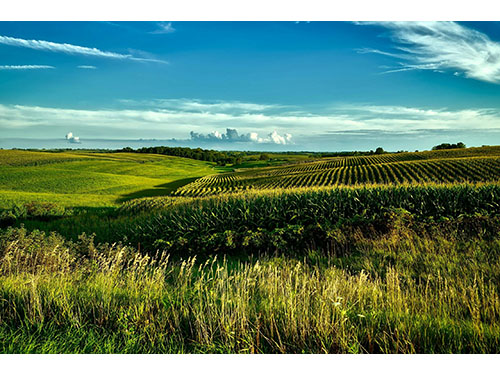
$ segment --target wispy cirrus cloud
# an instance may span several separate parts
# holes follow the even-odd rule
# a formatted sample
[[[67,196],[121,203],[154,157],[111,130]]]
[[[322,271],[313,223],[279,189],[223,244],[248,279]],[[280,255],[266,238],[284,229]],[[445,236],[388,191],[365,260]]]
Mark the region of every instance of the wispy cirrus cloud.
[[[108,51],[104,51],[96,48],[92,48],[74,45],[66,43],[59,43],[41,40],[30,40],[5,36],[0,36],[0,44],[2,44],[16,47],[20,47],[38,50],[55,52],[76,55],[80,55],[113,59],[143,61],[149,62],[166,63],[166,61],[161,60],[138,57],[128,54],[122,54]]]
[[[461,74],[468,78],[494,83],[500,83],[500,43],[492,40],[485,34],[454,22],[362,22],[361,25],[375,25],[383,27],[390,31],[392,40],[397,44],[393,47],[401,52],[394,53],[373,49],[362,49],[357,51],[361,53],[377,53],[401,59],[398,66],[386,72],[397,72],[411,70],[423,70],[450,71]]]
[[[55,67],[54,66],[44,65],[0,65],[0,70],[28,70],[47,69],[55,69]]]
[[[150,32],[150,34],[167,34],[172,33],[176,31],[177,30],[173,27],[171,22],[158,22],[157,25],[157,29],[153,31]]]
[[[97,69],[97,67],[92,65],[80,65],[78,66],[77,67],[77,68],[82,69],[88,69],[92,70]]]
[[[118,101],[123,104],[135,107],[161,108],[164,109],[180,110],[188,112],[226,113],[234,114],[239,113],[268,112],[267,111],[287,108],[285,106],[274,104],[253,103],[237,101],[226,101],[218,100],[212,101],[182,98],[180,99],[167,99],[139,100],[122,99]]]

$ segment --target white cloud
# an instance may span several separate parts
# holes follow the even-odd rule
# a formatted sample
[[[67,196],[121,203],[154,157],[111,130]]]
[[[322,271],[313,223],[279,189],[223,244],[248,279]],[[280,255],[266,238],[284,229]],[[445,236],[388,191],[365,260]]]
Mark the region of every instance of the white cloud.
[[[398,44],[394,47],[402,52],[396,54],[373,49],[365,49],[358,51],[364,53],[371,52],[391,56],[404,60],[399,66],[387,72],[396,72],[410,70],[427,70],[459,72],[463,72],[465,77],[493,83],[500,83],[500,43],[492,40],[485,34],[454,22],[369,22],[361,24],[374,24],[390,29],[393,40]]]
[[[100,49],[79,46],[66,43],[59,43],[41,40],[29,40],[5,36],[0,36],[0,44],[25,48],[70,54],[72,54],[116,59],[126,59],[140,61],[145,61],[165,63],[165,61],[153,59],[142,58],[136,57],[130,54],[122,54],[113,52],[98,50]]]
[[[239,142],[262,143],[270,143],[279,145],[283,145],[292,143],[292,135],[288,133],[282,136],[275,130],[268,134],[268,136],[261,138],[256,131],[240,135],[236,129],[227,128],[226,133],[222,134],[217,131],[213,131],[207,134],[202,134],[192,131],[190,132],[191,140],[206,142],[214,142],[218,143],[223,142]]]
[[[217,131],[213,131],[211,134],[214,138],[221,139],[222,139],[222,134]]]
[[[302,142],[304,138],[309,138],[332,132],[352,132],[375,131],[407,133],[424,130],[447,130],[451,131],[468,130],[500,130],[500,110],[484,108],[454,110],[443,108],[420,108],[397,106],[347,105],[331,107],[320,113],[298,112],[245,113],[219,112],[193,112],[182,109],[106,109],[86,110],[0,104],[0,128],[4,134],[11,136],[22,136],[28,127],[43,129],[47,136],[57,136],[59,129],[71,126],[73,130],[88,138],[99,134],[111,138],[128,138],[131,133],[146,137],[187,139],[191,132],[205,139],[212,140],[227,140],[258,143],[291,144],[292,138],[296,142]],[[220,131],[223,129],[231,129],[229,133]]]
[[[87,69],[92,70],[97,69],[97,67],[92,65],[80,65],[78,66],[77,67],[77,68],[82,69]]]
[[[283,136],[279,135],[275,129],[274,131],[269,134],[268,137],[271,141],[272,143],[279,144],[285,144],[290,143],[292,137],[291,134],[288,133]]]
[[[176,29],[173,27],[171,22],[158,22],[157,25],[158,29],[151,32],[149,33],[154,34],[166,34],[175,32]]]
[[[66,134],[65,139],[70,143],[74,143],[78,144],[81,143],[80,138],[75,136],[74,136],[72,132],[70,132]]]
[[[47,69],[52,69],[56,68],[54,66],[44,65],[0,65],[0,70],[28,70]]]
[[[400,58],[405,58],[406,56],[402,54],[390,53],[391,52],[382,51],[377,49],[365,48],[358,48],[360,49],[355,49],[358,53],[363,54],[373,53],[387,56],[391,57]]]
[[[185,110],[193,111],[208,112],[225,112],[235,110],[246,112],[250,112],[265,111],[271,109],[276,108],[276,106],[262,104],[239,102],[235,101],[223,102],[214,102],[210,103],[197,101],[182,101],[184,102],[179,102],[177,108]]]
[[[204,101],[193,99],[159,99],[140,101],[124,99],[120,100],[121,103],[133,106],[155,107],[168,109],[188,111],[190,112],[227,113],[238,113],[263,112],[272,110],[285,108],[284,106],[273,104],[269,104],[253,103],[237,101]]]

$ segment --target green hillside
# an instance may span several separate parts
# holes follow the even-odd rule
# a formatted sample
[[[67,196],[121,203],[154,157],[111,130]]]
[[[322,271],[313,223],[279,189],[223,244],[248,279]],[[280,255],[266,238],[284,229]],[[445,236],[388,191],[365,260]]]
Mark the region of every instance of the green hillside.
[[[130,199],[151,196],[167,195],[178,187],[204,175],[217,173],[218,169],[212,163],[170,156],[145,154],[76,152],[39,152],[8,150],[0,150],[0,208],[7,208],[13,205],[34,201],[45,201],[73,207],[84,206],[115,206],[122,202]]]

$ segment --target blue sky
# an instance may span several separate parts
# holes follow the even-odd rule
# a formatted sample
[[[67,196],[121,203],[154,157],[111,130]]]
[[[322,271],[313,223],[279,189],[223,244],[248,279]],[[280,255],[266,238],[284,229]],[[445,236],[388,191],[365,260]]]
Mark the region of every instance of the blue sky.
[[[256,150],[311,150],[316,151],[369,150],[381,146],[388,150],[427,149],[438,143],[462,141],[468,145],[500,144],[500,24],[496,22],[367,23],[349,22],[284,22],[0,22],[0,148],[75,147],[139,147],[158,144],[221,149]]]

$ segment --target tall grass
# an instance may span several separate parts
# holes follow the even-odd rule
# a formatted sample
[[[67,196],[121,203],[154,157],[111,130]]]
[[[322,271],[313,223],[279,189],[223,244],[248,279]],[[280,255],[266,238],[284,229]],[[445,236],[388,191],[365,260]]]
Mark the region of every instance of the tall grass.
[[[0,238],[0,352],[50,352],[171,353],[176,352],[249,353],[495,353],[500,349],[500,241],[477,238],[458,242],[436,237],[420,237],[409,231],[393,233],[377,240],[360,237],[357,242],[357,252],[345,257],[324,257],[318,252],[311,252],[301,260],[282,258],[265,258],[242,261],[212,257],[200,263],[195,257],[174,262],[164,255],[147,256],[119,244],[95,246],[90,238],[83,236],[76,242],[69,242],[55,234],[48,236],[40,232],[28,232],[24,229],[9,229]]]

